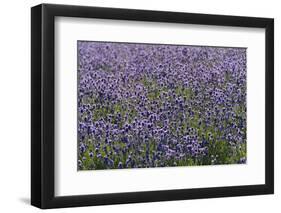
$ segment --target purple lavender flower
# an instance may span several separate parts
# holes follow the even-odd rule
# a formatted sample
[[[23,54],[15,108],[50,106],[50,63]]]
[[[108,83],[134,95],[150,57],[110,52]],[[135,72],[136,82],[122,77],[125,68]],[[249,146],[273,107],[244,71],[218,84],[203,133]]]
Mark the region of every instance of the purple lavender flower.
[[[246,164],[246,135],[247,131],[246,114],[247,109],[246,98],[246,48],[231,48],[195,46],[98,42],[78,41],[78,126],[78,170],[101,169],[143,168],[154,167],[229,164]]]

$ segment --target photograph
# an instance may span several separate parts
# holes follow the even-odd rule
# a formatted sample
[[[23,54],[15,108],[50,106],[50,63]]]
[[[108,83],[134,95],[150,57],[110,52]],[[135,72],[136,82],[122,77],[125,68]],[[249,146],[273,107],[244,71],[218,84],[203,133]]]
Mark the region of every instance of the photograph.
[[[78,77],[77,100],[78,114],[77,118],[78,140],[78,157],[77,166],[78,170],[90,170],[113,169],[191,166],[233,164],[247,164],[247,48],[241,47],[222,47],[131,43],[119,42],[77,41],[77,67]]]
[[[236,15],[207,12],[203,13],[183,11],[152,10],[121,7],[105,7],[76,5],[41,4],[31,7],[31,168],[31,204],[42,209],[184,200],[274,194],[274,18],[242,14]]]

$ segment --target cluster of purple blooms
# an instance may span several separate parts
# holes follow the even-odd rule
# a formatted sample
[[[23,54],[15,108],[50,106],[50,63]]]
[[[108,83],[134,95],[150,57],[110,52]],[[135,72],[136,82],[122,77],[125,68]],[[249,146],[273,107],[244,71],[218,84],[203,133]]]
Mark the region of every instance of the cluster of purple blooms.
[[[238,48],[204,47],[190,46],[97,42],[78,41],[78,170],[126,168],[138,168],[179,166],[229,164],[246,163],[246,48]]]

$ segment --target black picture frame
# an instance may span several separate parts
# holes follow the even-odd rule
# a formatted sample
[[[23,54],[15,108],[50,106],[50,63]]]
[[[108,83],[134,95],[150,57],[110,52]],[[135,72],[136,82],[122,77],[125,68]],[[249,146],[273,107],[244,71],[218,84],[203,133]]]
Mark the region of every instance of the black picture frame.
[[[251,195],[270,194],[274,193],[274,20],[269,18],[230,16],[186,13],[155,11],[124,9],[118,9],[97,7],[73,6],[46,4],[42,4],[31,8],[31,204],[42,209],[51,208],[69,207],[114,204],[148,202],[205,198],[213,198],[233,196],[244,196]],[[266,33],[265,64],[266,105],[265,110],[266,120],[265,151],[265,184],[259,185],[233,186],[207,188],[136,192],[104,194],[63,196],[57,197],[54,195],[55,183],[54,159],[55,139],[54,135],[55,131],[55,113],[54,56],[54,21],[56,16],[125,20],[170,23],[196,24],[205,25],[230,26],[258,28],[264,28]]]

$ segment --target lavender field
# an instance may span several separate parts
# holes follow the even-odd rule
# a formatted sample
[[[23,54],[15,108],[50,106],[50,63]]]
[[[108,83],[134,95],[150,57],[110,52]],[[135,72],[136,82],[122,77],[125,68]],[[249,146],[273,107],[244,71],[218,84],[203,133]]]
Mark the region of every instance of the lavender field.
[[[86,170],[186,166],[233,164],[246,164],[246,48],[228,48],[196,46],[143,44],[78,41],[78,170]]]

